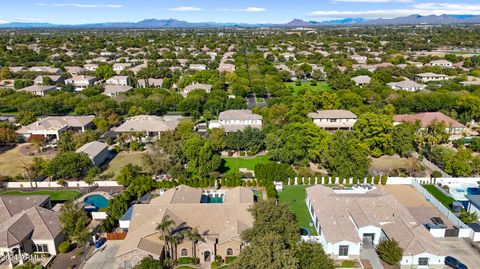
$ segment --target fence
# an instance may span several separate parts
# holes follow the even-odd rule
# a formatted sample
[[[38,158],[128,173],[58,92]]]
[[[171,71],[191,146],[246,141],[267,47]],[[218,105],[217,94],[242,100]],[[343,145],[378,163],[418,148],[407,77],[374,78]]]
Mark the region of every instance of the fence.
[[[125,233],[108,233],[106,234],[107,240],[124,240],[127,234]]]
[[[32,182],[33,187],[38,188],[62,188],[66,187],[71,188],[86,188],[95,186],[98,187],[117,187],[121,186],[115,181],[95,181],[94,185],[89,185],[83,181],[67,181],[67,186],[63,186],[55,182]],[[30,182],[6,182],[6,188],[13,188],[17,189],[26,188],[30,188],[31,186]]]
[[[415,182],[422,184],[434,184],[438,183],[450,185],[455,184],[455,185],[470,184],[476,184],[480,181],[480,177],[462,178],[449,178],[409,177],[388,177],[386,184],[389,185],[411,185]],[[337,177],[296,177],[292,178],[288,178],[286,181],[286,185],[307,185],[330,184],[334,185],[341,184],[346,184],[348,185],[355,184],[355,180],[353,178],[349,178],[345,179]],[[367,183],[368,177],[359,180],[358,184]],[[372,185],[375,177],[372,177]],[[380,180],[383,177],[379,176]]]

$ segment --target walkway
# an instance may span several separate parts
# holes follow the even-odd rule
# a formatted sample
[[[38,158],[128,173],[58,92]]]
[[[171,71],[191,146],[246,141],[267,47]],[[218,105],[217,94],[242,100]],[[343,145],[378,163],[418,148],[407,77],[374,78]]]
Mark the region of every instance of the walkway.
[[[370,263],[373,269],[384,269],[376,252],[374,248],[361,248],[360,254],[360,258],[363,260],[368,260]]]

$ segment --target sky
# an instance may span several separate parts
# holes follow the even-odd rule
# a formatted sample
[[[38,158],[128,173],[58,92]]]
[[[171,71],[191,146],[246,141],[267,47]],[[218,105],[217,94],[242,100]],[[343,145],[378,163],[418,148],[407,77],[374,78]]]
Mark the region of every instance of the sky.
[[[134,22],[152,18],[159,19],[170,19],[170,18],[192,22],[224,22],[247,23],[285,23],[294,19],[322,21],[334,19],[349,18],[390,18],[416,14],[424,15],[459,14],[467,14],[480,15],[480,0],[366,0],[231,0],[70,0],[1,0],[0,23],[17,22],[45,22],[59,24],[77,24],[107,22]]]

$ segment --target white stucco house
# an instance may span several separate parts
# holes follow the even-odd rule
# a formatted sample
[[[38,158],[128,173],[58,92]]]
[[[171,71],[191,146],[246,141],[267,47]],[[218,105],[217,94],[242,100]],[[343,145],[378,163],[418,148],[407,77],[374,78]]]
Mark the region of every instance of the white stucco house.
[[[106,80],[106,84],[111,85],[117,85],[126,86],[130,86],[131,81],[129,77],[127,76],[115,76]]]
[[[348,130],[352,129],[355,124],[357,120],[357,116],[350,111],[346,110],[320,110],[322,111],[313,112],[308,114],[309,117],[312,118],[314,124],[318,126],[323,129],[332,130],[336,130],[343,129]]]
[[[306,189],[307,194],[306,205],[310,213],[313,225],[318,234],[318,240],[322,245],[326,253],[331,255],[334,259],[341,260],[359,258],[361,248],[373,248],[383,240],[390,239],[395,239],[404,250],[404,255],[400,263],[404,266],[411,266],[417,268],[428,268],[443,265],[446,253],[439,247],[435,240],[425,227],[415,219],[403,205],[399,203],[393,195],[381,189],[375,189],[362,194],[354,191],[350,194],[344,191],[338,193],[330,187],[318,185]]]
[[[86,116],[52,116],[41,119],[31,124],[24,126],[16,132],[21,135],[26,139],[28,139],[33,136],[36,137],[48,139],[49,138],[59,139],[60,134],[68,130],[71,130],[79,132],[84,132],[88,129],[93,128],[93,120],[96,116],[90,115]]]
[[[249,126],[253,128],[262,129],[263,117],[257,114],[253,114],[251,110],[243,110],[229,110],[221,112],[219,116],[218,120],[213,120],[208,123],[208,128],[212,129],[215,128],[223,128],[225,132],[234,132],[243,130]]]

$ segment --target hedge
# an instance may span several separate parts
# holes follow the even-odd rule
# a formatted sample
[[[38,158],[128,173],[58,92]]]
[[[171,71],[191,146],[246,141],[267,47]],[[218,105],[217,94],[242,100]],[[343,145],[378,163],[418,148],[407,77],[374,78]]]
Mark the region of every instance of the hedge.
[[[177,259],[177,263],[180,264],[198,264],[200,263],[200,259],[199,258],[187,257],[181,257]]]
[[[58,247],[60,253],[64,254],[70,252],[70,251],[72,247],[71,243],[68,241],[63,241],[65,242],[60,243]]]
[[[264,186],[267,182],[279,181],[286,182],[290,178],[294,178],[296,174],[291,166],[287,164],[280,164],[273,162],[269,163],[260,163],[256,165],[254,169],[255,172],[255,176],[258,181],[259,185]]]

